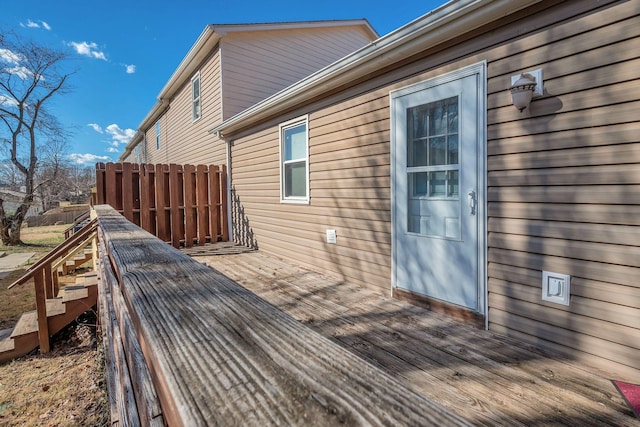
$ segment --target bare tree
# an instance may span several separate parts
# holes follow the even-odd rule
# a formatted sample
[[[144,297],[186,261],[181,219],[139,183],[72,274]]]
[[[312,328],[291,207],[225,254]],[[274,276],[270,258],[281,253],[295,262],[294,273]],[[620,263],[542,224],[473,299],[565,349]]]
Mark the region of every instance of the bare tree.
[[[0,238],[5,246],[21,244],[20,233],[22,224],[34,200],[37,188],[35,179],[39,163],[38,153],[45,147],[57,146],[65,139],[64,131],[55,117],[47,112],[46,107],[54,95],[66,92],[69,75],[61,72],[63,62],[67,57],[66,53],[23,39],[12,33],[0,34],[0,126],[0,142],[8,147],[11,164],[17,169],[23,179],[23,185],[26,191],[21,203],[13,213],[5,211],[2,199],[0,199]]]

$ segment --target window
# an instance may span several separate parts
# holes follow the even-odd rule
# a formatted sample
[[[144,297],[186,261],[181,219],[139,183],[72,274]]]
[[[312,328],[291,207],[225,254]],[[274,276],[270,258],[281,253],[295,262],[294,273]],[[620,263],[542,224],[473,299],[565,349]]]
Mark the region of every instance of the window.
[[[191,79],[192,99],[192,121],[198,120],[201,116],[201,111],[200,88],[200,74],[199,72]]]
[[[295,203],[308,203],[309,199],[308,182],[308,146],[307,117],[296,119],[280,125],[281,180],[281,201]]]
[[[158,120],[155,125],[156,135],[156,144],[158,151],[161,147],[161,134],[160,121]]]

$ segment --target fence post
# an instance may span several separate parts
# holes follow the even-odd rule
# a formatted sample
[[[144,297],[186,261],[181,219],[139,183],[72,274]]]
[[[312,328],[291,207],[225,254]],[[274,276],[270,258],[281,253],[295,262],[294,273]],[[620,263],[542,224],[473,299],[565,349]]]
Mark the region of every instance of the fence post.
[[[211,242],[214,243],[218,241],[220,220],[219,219],[219,184],[218,167],[214,165],[209,167],[209,195],[210,193],[209,201],[210,203],[209,208],[210,226]]]
[[[35,273],[33,277],[34,279],[36,299],[36,306],[38,330],[39,344],[41,353],[48,353],[50,349],[49,333],[46,304],[46,294],[44,278],[43,276],[44,270],[43,268],[39,268]]]
[[[221,165],[220,176],[219,182],[221,199],[220,210],[220,215],[221,231],[222,241],[229,241],[228,214],[227,206],[228,201],[227,192],[227,169],[226,165]]]
[[[155,171],[155,183],[156,217],[157,237],[163,241],[166,242],[170,240],[170,233],[167,225],[168,221],[167,217],[168,191],[168,184],[166,171],[167,165],[157,164]]]
[[[97,163],[96,166],[96,201],[95,199],[96,204],[105,204],[105,163]]]
[[[152,226],[152,211],[155,207],[154,174],[154,166],[151,164],[142,164],[140,172],[140,215],[141,227],[148,232],[155,235],[155,227]]]
[[[195,166],[186,164],[183,168],[184,198],[184,217],[185,239],[185,247],[192,247],[195,236],[196,238],[197,226],[194,207],[195,196]]]
[[[133,189],[133,168],[131,163],[123,163],[122,166],[122,194],[123,216],[129,221],[134,223],[133,212],[133,199],[132,195],[134,194]]]
[[[176,248],[180,248],[180,241],[183,236],[182,230],[183,222],[181,216],[181,205],[182,181],[180,178],[181,167],[176,164],[169,164],[169,196],[170,204],[171,238],[171,243]]]
[[[206,242],[206,238],[209,233],[209,219],[207,206],[208,204],[208,183],[206,177],[206,166],[202,165],[198,165],[196,168],[196,191],[197,189],[196,198],[197,209],[198,231],[198,245],[204,245]]]

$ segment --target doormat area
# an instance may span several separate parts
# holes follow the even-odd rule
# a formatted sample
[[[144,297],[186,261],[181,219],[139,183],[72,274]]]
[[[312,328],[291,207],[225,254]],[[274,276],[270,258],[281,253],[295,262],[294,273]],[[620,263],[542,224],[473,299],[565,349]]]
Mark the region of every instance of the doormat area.
[[[640,418],[640,385],[627,383],[625,382],[612,380],[613,384],[620,393],[630,407],[634,413],[636,417]]]

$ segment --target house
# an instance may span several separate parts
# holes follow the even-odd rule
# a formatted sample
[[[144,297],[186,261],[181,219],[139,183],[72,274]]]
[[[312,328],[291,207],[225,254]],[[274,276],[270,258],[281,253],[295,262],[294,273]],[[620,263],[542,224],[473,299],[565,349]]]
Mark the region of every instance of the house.
[[[226,163],[226,149],[224,143],[212,144],[207,130],[295,82],[373,41],[379,36],[365,19],[326,21],[250,24],[210,25],[206,27],[159,94],[157,102],[141,123],[136,134],[127,145],[119,160],[138,163]]]
[[[240,207],[233,223],[247,229],[261,251],[445,312],[488,329],[565,354],[570,358],[636,382],[640,380],[640,172],[638,53],[640,49],[640,1],[453,0],[269,97],[210,127],[209,151],[226,142],[233,200]],[[510,88],[525,75],[538,93],[524,110],[515,107]],[[220,162],[221,154],[208,158]]]

